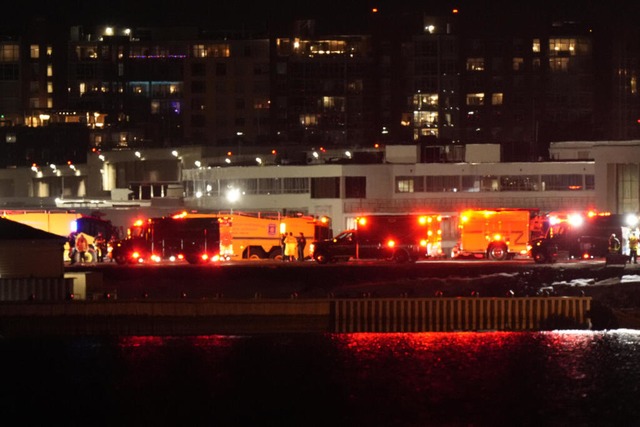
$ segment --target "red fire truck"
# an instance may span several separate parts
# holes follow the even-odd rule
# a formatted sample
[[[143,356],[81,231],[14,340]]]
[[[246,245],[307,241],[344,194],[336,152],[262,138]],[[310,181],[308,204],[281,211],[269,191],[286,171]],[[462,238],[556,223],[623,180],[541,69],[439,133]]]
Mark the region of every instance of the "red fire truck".
[[[114,245],[112,252],[112,256],[118,264],[185,260],[192,264],[204,263],[210,261],[218,261],[220,254],[220,221],[219,217],[193,218],[178,216],[170,216],[136,221],[128,231],[128,236]]]

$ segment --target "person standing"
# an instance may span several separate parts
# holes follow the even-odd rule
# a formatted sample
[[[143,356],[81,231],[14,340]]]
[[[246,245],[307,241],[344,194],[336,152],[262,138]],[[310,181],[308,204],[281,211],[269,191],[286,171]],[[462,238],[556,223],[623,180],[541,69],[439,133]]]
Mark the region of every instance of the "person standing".
[[[282,233],[281,236],[281,248],[282,260],[283,262],[287,260],[286,257],[285,252],[286,254],[286,239],[287,235],[286,233]]]
[[[105,256],[107,251],[107,244],[106,240],[101,232],[99,232],[95,239],[95,246],[96,244],[98,262],[103,262]]]
[[[304,232],[300,232],[298,237],[297,240],[297,245],[298,261],[304,261],[305,258],[304,251],[306,244],[306,239],[303,233]]]
[[[74,264],[76,260],[76,251],[75,244],[77,236],[77,232],[71,232],[68,237],[67,241],[69,245],[69,250],[68,255],[70,259],[70,264]]]
[[[615,233],[613,234],[611,234],[611,235],[608,242],[608,249],[610,254],[617,254],[620,252],[621,246],[620,241],[617,237]]]
[[[635,231],[630,234],[628,241],[628,243],[630,254],[630,260],[633,264],[637,264],[637,258],[638,240],[638,236],[636,231]]]
[[[297,239],[294,237],[292,232],[289,232],[285,239],[285,257],[286,261],[294,261],[295,259],[297,243]]]
[[[78,254],[78,257],[80,262],[84,262],[85,260],[85,255],[88,250],[88,242],[84,234],[82,233],[78,233],[75,243],[75,247]]]

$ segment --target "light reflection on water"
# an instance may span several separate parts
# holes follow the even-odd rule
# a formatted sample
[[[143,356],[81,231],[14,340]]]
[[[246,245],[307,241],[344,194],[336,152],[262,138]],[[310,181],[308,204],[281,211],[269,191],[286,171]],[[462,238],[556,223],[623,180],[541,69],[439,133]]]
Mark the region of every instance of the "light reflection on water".
[[[29,339],[0,341],[3,376],[0,401],[8,412],[14,411],[29,424],[53,423],[105,425],[154,425],[279,426],[487,426],[506,425],[529,426],[640,426],[640,331],[620,330],[599,332],[575,331],[529,333],[497,332],[469,333],[321,334],[234,336],[83,338],[39,340]]]

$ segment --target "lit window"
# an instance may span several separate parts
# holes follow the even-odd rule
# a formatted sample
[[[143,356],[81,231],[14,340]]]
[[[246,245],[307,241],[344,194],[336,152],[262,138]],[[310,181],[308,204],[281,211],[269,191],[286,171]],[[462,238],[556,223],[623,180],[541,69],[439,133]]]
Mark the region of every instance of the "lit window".
[[[39,58],[39,46],[37,45],[31,45],[30,48],[30,57],[33,59],[35,59]]]
[[[414,182],[413,178],[398,178],[396,182],[397,186],[396,192],[399,193],[413,193],[414,191]]]
[[[513,71],[519,71],[523,70],[524,63],[524,59],[521,57],[517,57],[513,58],[513,68],[512,66]]]
[[[549,66],[552,71],[559,72],[567,72],[569,67],[569,58],[564,57],[566,58],[550,58],[549,61]]]
[[[51,98],[47,98],[47,108],[51,109],[52,107],[53,109],[53,99]]]
[[[567,56],[574,56],[576,53],[576,48],[577,40],[575,39],[557,38],[559,39],[549,39],[549,55],[552,56],[558,55]]]
[[[193,53],[194,57],[199,58],[203,58],[207,56],[207,52],[205,46],[206,45],[194,45],[193,48]]]
[[[47,82],[47,93],[53,93],[53,83],[51,82]]]
[[[52,77],[53,75],[53,67],[50,63],[48,66],[47,64],[47,75],[48,77]]]
[[[492,105],[502,105],[503,103],[503,93],[493,93],[492,95],[492,99],[491,101]]]
[[[533,39],[532,47],[532,51],[535,53],[540,53],[540,39]]]
[[[466,64],[466,70],[469,71],[484,71],[485,67],[484,60],[484,58],[468,58]]]
[[[301,115],[300,118],[301,125],[306,126],[317,126],[318,124],[319,117],[316,115],[311,114],[307,114],[305,115]]]
[[[484,105],[484,93],[475,93],[471,94],[467,94],[466,99],[466,105],[473,105],[477,106]]]
[[[420,93],[413,95],[412,100],[413,105],[415,109],[421,110],[439,106],[438,105],[438,93]]]
[[[0,46],[0,62],[14,62],[19,60],[19,46],[16,44],[5,44]]]
[[[52,55],[53,50],[52,46],[47,46],[46,49],[46,55],[47,57],[51,57]]]

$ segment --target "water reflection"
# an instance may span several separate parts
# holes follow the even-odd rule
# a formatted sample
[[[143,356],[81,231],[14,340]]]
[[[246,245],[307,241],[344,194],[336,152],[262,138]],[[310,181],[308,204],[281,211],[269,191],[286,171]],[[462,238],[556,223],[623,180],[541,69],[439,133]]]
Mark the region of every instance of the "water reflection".
[[[486,426],[507,425],[530,426],[640,426],[640,331],[603,331],[575,331],[528,333],[488,332],[482,333],[322,334],[235,336],[83,338],[41,340],[29,339],[0,341],[3,374],[2,400],[9,414],[19,415],[25,424],[45,424],[154,425],[279,426]]]

